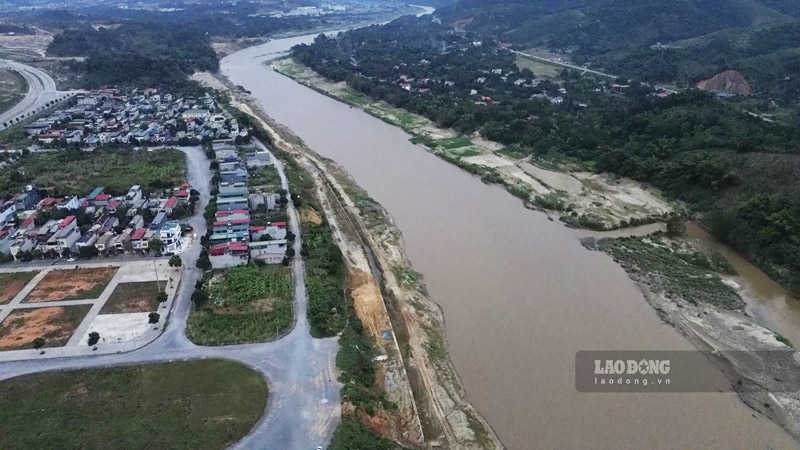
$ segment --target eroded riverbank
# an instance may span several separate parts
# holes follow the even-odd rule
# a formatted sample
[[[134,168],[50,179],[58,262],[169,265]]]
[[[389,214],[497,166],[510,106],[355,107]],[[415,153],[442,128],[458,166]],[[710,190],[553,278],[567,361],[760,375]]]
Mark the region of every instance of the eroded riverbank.
[[[572,231],[538,213],[520,208],[519,202],[501,189],[476,182],[475,178],[407,141],[409,135],[360,111],[327,98],[261,66],[262,55],[279,52],[275,42],[231,55],[223,61],[223,74],[252,91],[269,115],[299,135],[313,151],[339,162],[365,190],[390,212],[402,234],[413,269],[423,274],[429,296],[441,306],[447,319],[447,345],[470,400],[494,428],[507,448],[796,448],[795,442],[775,424],[754,415],[731,393],[685,394],[578,394],[574,386],[574,359],[576,351],[595,349],[693,349],[687,341],[660,320],[622,269],[604,254],[587,252],[576,240]]]

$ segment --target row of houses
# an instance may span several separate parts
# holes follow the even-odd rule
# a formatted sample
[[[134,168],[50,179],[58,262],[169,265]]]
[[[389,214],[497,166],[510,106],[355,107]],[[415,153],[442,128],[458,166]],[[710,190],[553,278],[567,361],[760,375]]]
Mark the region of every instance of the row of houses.
[[[132,186],[125,195],[114,195],[107,193],[104,187],[97,187],[85,196],[77,196],[62,198],[40,197],[39,191],[32,186],[27,186],[23,192],[14,195],[0,205],[0,255],[17,260],[34,253],[62,257],[101,253],[147,251],[152,240],[157,238],[163,242],[166,254],[183,252],[182,229],[178,223],[169,219],[175,205],[190,203],[190,185],[184,184],[178,187],[146,195],[140,185]],[[145,217],[153,217],[147,224]]]
[[[280,208],[280,194],[252,192],[249,186],[249,169],[259,168],[272,165],[271,155],[265,148],[255,147],[241,151],[231,140],[218,140],[211,143],[218,166],[220,181],[217,188],[218,193],[216,199],[217,210],[211,228],[208,255],[213,268],[218,269],[247,264],[251,260],[271,264],[278,264],[284,261],[288,244],[286,222],[272,222],[261,225],[252,225],[250,210],[257,210],[271,211]]]
[[[153,89],[147,89],[143,92],[135,91],[122,95],[117,89],[104,89],[77,95],[75,104],[55,112],[24,127],[26,133],[39,144],[46,146],[64,143],[91,147],[103,144],[116,143],[143,145],[155,145],[179,143],[190,144],[206,138],[213,139],[233,138],[247,135],[246,129],[240,128],[236,120],[227,114],[210,94],[198,98],[174,96],[168,93],[162,95]]]

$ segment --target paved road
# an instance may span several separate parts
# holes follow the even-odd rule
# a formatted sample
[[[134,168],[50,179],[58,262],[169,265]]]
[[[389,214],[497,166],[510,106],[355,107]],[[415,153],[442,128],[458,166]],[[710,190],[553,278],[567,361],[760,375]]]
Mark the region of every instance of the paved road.
[[[40,69],[17,62],[0,58],[0,68],[13,70],[21,74],[25,79],[28,85],[28,91],[25,97],[18,103],[5,112],[0,115],[0,130],[4,129],[9,121],[14,121],[18,118],[21,120],[30,114],[35,113],[46,107],[47,103],[52,100],[64,99],[78,91],[72,92],[58,91],[55,82],[50,75]]]
[[[541,62],[566,68],[572,69],[586,73],[590,73],[601,76],[609,78],[616,79],[617,77],[613,75],[598,71],[575,65],[541,57],[533,55],[519,51],[512,50],[513,53],[520,55],[533,60]]]
[[[203,274],[194,267],[200,252],[200,245],[196,242],[181,255],[186,267],[165,331],[157,340],[139,350],[125,353],[79,357],[5,362],[0,365],[0,380],[37,372],[71,369],[81,369],[196,359],[219,358],[241,362],[260,372],[268,380],[270,392],[266,413],[245,438],[232,447],[239,449],[292,449],[305,450],[326,445],[339,421],[340,413],[339,384],[336,380],[335,357],[338,346],[336,339],[313,339],[309,332],[310,328],[306,315],[308,301],[305,288],[305,273],[302,258],[297,258],[293,265],[296,325],[288,335],[275,342],[214,347],[197,347],[186,338],[185,327],[192,306],[190,299],[196,281]],[[200,203],[196,213],[189,221],[199,235],[205,234],[206,226],[202,214],[210,196],[208,161],[201,148],[182,148],[186,154],[190,182],[200,193]],[[302,244],[297,211],[290,199],[287,209],[291,230],[297,237],[294,244],[298,256]],[[288,188],[288,182],[281,163],[275,161],[284,188]]]

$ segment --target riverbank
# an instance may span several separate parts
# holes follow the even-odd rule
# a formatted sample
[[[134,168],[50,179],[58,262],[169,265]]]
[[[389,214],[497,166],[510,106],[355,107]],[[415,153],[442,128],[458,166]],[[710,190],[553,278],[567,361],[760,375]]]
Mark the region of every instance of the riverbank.
[[[789,340],[780,334],[760,325],[745,310],[745,302],[740,295],[740,286],[732,280],[735,270],[725,258],[698,239],[685,236],[670,238],[660,232],[649,236],[596,240],[590,237],[581,241],[586,248],[606,252],[624,268],[662,320],[679,331],[698,349],[713,352],[716,356],[715,363],[730,381],[731,387],[749,407],[780,425],[796,439],[800,438],[800,393],[794,389],[787,389],[780,383],[792,379],[799,368],[800,355]],[[789,363],[768,352],[779,352],[793,354],[793,363]]]
[[[322,185],[316,186],[329,220],[338,220],[347,226],[336,226],[338,241],[350,267],[351,291],[358,316],[370,332],[378,348],[388,350],[382,331],[389,329],[395,349],[384,354],[400,365],[384,364],[385,368],[394,368],[390,383],[382,383],[389,398],[403,399],[405,382],[408,387],[405,401],[399,403],[400,421],[392,425],[379,415],[359,418],[366,424],[401,442],[467,449],[501,449],[502,445],[488,424],[465,398],[465,391],[448,355],[444,329],[444,317],[440,308],[429,299],[420,277],[412,269],[404,250],[402,236],[384,209],[355,184],[343,170],[332,162],[318,156],[287,129],[273,122],[263,111],[257,101],[246,95],[238,94],[232,105],[255,118],[272,138],[275,146],[298,160]],[[234,92],[231,83],[207,74],[195,74],[194,79],[217,90]]]
[[[289,57],[268,62],[270,68],[316,91],[360,109],[412,135],[412,141],[423,146],[432,153],[481,178],[483,182],[497,183],[522,200],[527,208],[544,210],[559,217],[564,222],[574,226],[598,230],[609,230],[661,221],[682,207],[666,200],[655,190],[640,183],[606,174],[597,174],[574,167],[563,169],[560,164],[515,155],[512,150],[478,136],[461,136],[453,130],[441,128],[428,119],[380,101],[376,102],[342,83],[333,83]]]

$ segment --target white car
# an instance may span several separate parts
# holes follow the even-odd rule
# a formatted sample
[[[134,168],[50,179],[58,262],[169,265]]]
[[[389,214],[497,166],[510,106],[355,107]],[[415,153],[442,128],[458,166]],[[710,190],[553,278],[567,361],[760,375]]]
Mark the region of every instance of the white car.
[[[67,261],[70,262],[75,262],[75,258],[71,257],[72,258],[68,258]]]

